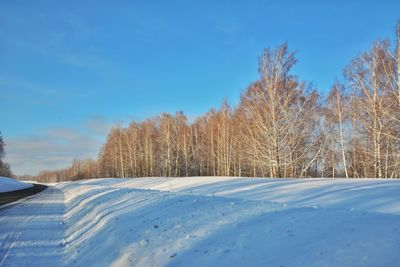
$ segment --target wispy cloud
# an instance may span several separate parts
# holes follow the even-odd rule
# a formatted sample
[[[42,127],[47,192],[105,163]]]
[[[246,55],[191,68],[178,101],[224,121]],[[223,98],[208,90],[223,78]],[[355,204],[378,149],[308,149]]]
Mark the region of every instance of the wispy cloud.
[[[85,123],[85,127],[91,131],[93,133],[102,136],[104,136],[109,133],[111,129],[115,124],[105,119],[104,117],[100,116],[95,116],[91,118]]]
[[[11,78],[7,77],[0,77],[0,89],[15,90],[21,90],[25,92],[30,92],[40,97],[48,97],[54,100],[54,98],[59,98],[63,99],[67,97],[71,98],[75,98],[80,97],[78,98],[90,97],[94,94],[93,90],[81,90],[78,88],[61,88],[49,85],[44,84],[29,80]]]
[[[113,124],[100,116],[96,116],[85,122],[81,130],[77,130],[72,128],[60,127],[49,128],[40,130],[34,135],[29,135],[20,137],[8,138],[6,141],[6,161],[11,164],[12,169],[17,175],[28,174],[36,174],[42,170],[52,170],[64,168],[70,165],[74,158],[84,159],[89,158],[96,158],[101,147],[109,130]]]

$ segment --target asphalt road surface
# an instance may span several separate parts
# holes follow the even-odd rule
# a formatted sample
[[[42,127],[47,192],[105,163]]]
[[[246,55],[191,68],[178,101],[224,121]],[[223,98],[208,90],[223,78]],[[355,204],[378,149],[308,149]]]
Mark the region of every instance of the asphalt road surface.
[[[42,191],[47,188],[47,186],[40,184],[33,184],[33,186],[28,188],[23,189],[9,192],[1,193],[0,194],[0,207],[5,204],[13,202],[22,198],[24,198],[28,196],[33,195]]]

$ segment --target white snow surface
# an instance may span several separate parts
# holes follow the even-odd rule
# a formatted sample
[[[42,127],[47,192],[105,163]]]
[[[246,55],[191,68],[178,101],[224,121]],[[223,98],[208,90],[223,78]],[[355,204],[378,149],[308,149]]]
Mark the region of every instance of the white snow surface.
[[[38,194],[16,204],[0,210],[0,266],[254,266],[400,266],[400,180],[364,179],[267,179],[242,178],[195,177],[191,178],[167,178],[99,179],[55,184]]]
[[[1,177],[0,175],[0,193],[8,192],[12,191],[19,190],[30,187],[32,187],[32,184],[21,182],[11,178]]]

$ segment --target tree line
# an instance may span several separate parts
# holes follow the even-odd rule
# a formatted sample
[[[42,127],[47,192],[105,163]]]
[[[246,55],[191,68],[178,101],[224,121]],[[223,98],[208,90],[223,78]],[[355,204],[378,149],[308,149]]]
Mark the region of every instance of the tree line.
[[[72,166],[63,170],[42,172],[35,178],[41,181],[56,181],[103,177],[136,177],[159,176],[171,177],[194,176],[298,177],[357,177],[395,178],[400,176],[400,23],[396,28],[396,43],[393,48],[388,41],[375,41],[369,50],[356,56],[345,68],[343,81],[334,83],[325,99],[312,86],[290,72],[297,61],[294,53],[288,50],[287,43],[272,49],[265,49],[259,59],[259,79],[248,86],[241,96],[239,104],[233,107],[225,100],[218,109],[213,109],[190,123],[184,113],[165,114],[140,122],[133,121],[128,127],[116,127],[112,129],[96,160],[74,160]]]

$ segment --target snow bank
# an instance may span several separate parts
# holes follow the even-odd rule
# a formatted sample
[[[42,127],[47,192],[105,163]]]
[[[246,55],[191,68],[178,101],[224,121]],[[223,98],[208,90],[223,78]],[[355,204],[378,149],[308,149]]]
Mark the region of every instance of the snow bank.
[[[297,206],[308,207],[321,207],[332,208],[355,209],[365,211],[372,211],[400,215],[400,179],[295,179],[238,178],[229,177],[191,177],[187,178],[138,178],[86,180],[78,183],[97,185],[105,185],[120,188],[129,188],[158,190],[197,195],[221,196],[225,197],[259,201],[262,200],[283,203],[290,203]]]
[[[11,178],[1,177],[0,175],[0,193],[8,192],[12,191],[19,190],[30,187],[32,187],[32,184],[21,182]]]
[[[357,180],[348,182],[340,180],[301,180],[214,178],[198,178],[106,179],[61,183],[49,188],[30,199],[0,213],[0,266],[11,266],[323,266],[400,266],[400,216],[397,209],[399,202],[399,181]]]

